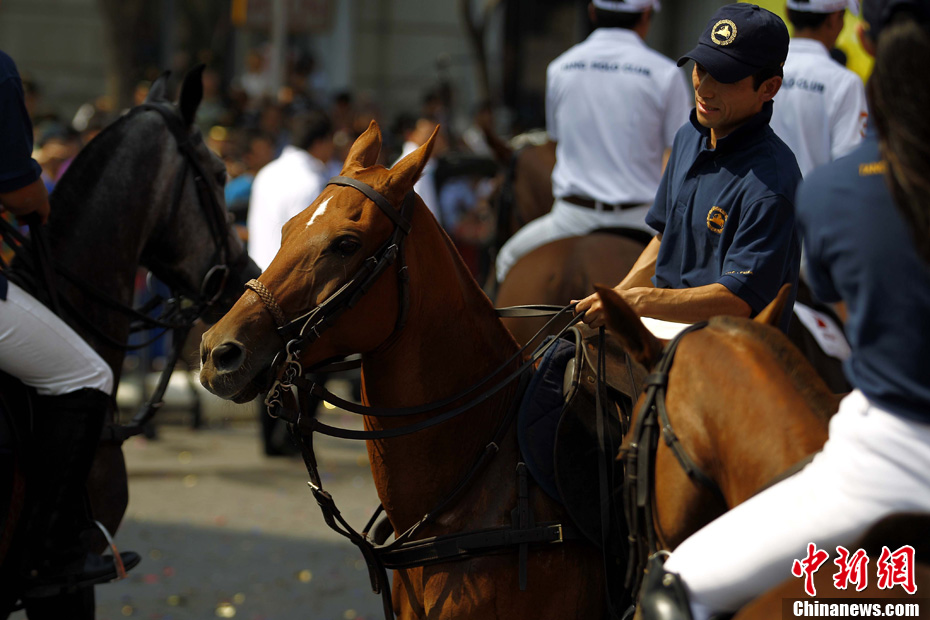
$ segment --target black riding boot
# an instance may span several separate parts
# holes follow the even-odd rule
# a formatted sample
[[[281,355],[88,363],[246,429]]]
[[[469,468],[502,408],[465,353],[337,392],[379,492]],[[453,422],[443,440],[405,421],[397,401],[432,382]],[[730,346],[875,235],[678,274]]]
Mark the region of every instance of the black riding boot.
[[[31,466],[27,476],[28,492],[32,508],[26,531],[28,550],[26,587],[28,596],[52,595],[63,589],[110,581],[118,577],[113,557],[89,552],[83,541],[83,533],[95,528],[85,498],[85,484],[99,440],[106,413],[111,405],[111,397],[97,390],[85,389],[59,396],[39,396],[36,401],[31,447]],[[126,571],[135,566],[141,558],[134,552],[120,553]]]
[[[687,593],[678,575],[666,571],[663,566],[665,559],[654,555],[648,561],[646,574],[641,589],[639,607],[642,620],[693,620]]]

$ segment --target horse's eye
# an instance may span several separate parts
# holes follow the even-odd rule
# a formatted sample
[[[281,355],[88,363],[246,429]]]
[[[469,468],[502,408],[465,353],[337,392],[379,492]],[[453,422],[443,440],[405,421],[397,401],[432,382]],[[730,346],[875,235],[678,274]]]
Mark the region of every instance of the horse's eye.
[[[343,257],[347,257],[353,254],[359,250],[362,244],[357,239],[349,237],[345,237],[337,240],[334,244],[333,249]]]

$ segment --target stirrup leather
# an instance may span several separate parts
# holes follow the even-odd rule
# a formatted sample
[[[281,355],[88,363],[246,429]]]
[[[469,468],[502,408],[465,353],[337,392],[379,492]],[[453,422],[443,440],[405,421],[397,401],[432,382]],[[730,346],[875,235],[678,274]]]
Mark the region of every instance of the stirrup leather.
[[[121,580],[127,578],[127,572],[121,555],[110,532],[107,529],[100,521],[95,520],[94,522],[100,530],[105,538],[112,553],[117,574],[116,580]]]

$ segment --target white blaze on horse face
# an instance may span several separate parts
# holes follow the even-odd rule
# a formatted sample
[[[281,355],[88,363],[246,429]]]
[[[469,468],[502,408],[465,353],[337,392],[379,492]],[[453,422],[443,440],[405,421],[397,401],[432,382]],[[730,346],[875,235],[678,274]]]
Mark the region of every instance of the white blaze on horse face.
[[[323,215],[332,197],[330,196],[322,203],[314,213],[308,222],[307,225],[308,228],[313,225],[319,216]]]

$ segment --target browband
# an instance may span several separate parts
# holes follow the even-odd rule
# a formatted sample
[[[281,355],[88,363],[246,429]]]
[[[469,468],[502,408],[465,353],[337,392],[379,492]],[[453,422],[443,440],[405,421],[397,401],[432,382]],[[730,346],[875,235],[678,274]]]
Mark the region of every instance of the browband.
[[[406,235],[410,232],[411,225],[385,198],[370,186],[353,178],[344,176],[335,176],[328,181],[327,185],[338,185],[351,187],[359,191],[372,201],[387,215],[391,218],[396,225],[402,229]]]

